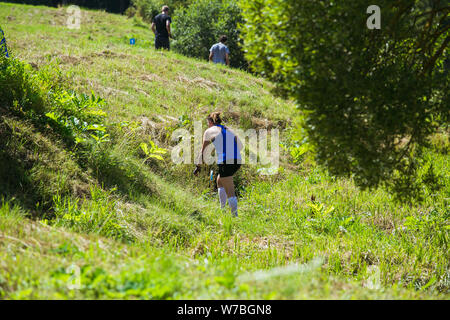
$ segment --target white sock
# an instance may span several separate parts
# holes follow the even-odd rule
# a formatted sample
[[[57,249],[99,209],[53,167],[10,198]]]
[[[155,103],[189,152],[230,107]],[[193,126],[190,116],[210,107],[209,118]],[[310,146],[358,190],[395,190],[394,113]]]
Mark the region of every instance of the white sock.
[[[227,195],[225,189],[226,188],[218,188],[219,198],[222,210],[226,205],[227,199]]]
[[[237,217],[238,215],[238,205],[237,198],[235,197],[230,197],[232,198],[228,198],[228,203],[231,209],[231,213],[235,216]]]

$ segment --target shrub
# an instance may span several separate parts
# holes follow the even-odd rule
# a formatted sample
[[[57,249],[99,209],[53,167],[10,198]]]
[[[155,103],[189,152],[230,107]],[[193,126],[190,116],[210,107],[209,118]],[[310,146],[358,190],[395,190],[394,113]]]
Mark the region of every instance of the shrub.
[[[81,95],[65,90],[62,81],[64,79],[56,65],[52,63],[43,67],[38,71],[34,71],[31,66],[13,58],[7,58],[1,54],[0,59],[0,114],[5,115],[0,120],[0,193],[10,196],[18,196],[28,207],[36,204],[43,209],[47,209],[53,195],[58,192],[61,196],[77,192],[83,192],[84,184],[79,165],[89,164],[89,157],[95,157],[103,143],[109,140],[105,123],[106,113],[102,111],[103,99],[93,96]],[[56,132],[70,149],[64,153],[58,140],[54,140]],[[77,166],[74,160],[79,161]]]
[[[39,113],[43,112],[45,108],[44,94],[40,88],[36,76],[31,73],[31,66],[12,58],[8,58],[4,55],[0,55],[0,107],[7,108],[15,108],[16,110],[29,111],[33,111]]]
[[[72,143],[86,143],[91,140],[97,144],[106,141],[109,135],[106,132],[106,128],[103,124],[106,114],[102,109],[105,103],[103,99],[93,96],[88,96],[84,94],[78,95],[74,92],[69,92],[65,90],[62,90],[52,93],[51,106],[51,112],[46,113],[46,116],[54,127],[58,129],[65,139],[67,139]]]
[[[276,82],[280,91],[296,99],[306,117],[305,122],[309,140],[316,148],[318,162],[327,166],[333,175],[353,176],[360,187],[369,188],[384,184],[388,186],[406,199],[419,196],[418,173],[422,165],[420,161],[429,136],[440,126],[446,126],[449,119],[449,76],[445,71],[444,62],[448,49],[450,25],[445,25],[449,9],[438,1],[410,0],[395,1],[381,0],[376,4],[382,8],[382,26],[380,30],[367,29],[367,1],[344,0],[339,2],[321,1],[310,1],[240,0],[247,23],[243,29],[246,41],[247,57],[256,71]]]
[[[185,55],[202,59],[208,59],[211,46],[216,43],[221,35],[227,35],[228,39],[227,45],[230,50],[230,65],[233,67],[247,69],[247,63],[244,57],[243,50],[241,49],[242,41],[239,33],[238,26],[243,20],[240,9],[234,1],[226,0],[199,0],[189,6],[188,8],[182,9],[178,12],[173,26],[175,38],[173,45],[174,50]]]

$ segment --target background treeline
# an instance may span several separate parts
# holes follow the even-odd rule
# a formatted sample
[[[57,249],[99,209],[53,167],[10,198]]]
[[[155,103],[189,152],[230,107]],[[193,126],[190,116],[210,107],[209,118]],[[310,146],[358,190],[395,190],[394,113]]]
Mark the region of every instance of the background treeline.
[[[59,5],[67,5],[71,4],[78,5],[82,7],[96,9],[104,9],[109,12],[118,13],[122,13],[130,6],[131,0],[7,0],[3,2],[26,4],[35,5],[43,5],[56,7]]]
[[[242,48],[243,42],[241,38],[238,25],[244,22],[237,0],[133,0],[132,5],[127,11],[127,15],[141,17],[146,23],[150,23],[155,16],[160,13],[162,5],[168,5],[171,10],[170,14],[173,22],[173,31],[175,39],[172,43],[172,49],[187,56],[203,59],[208,59],[209,54],[209,50],[213,44],[218,42],[220,35],[227,35],[228,39],[228,46],[231,52],[230,59],[230,63],[232,67],[248,70],[248,64],[244,56],[244,52]]]
[[[242,47],[243,42],[239,35],[240,33],[238,25],[244,22],[237,0],[110,0],[9,0],[10,3],[53,6],[74,4],[85,8],[102,9],[114,13],[124,13],[130,17],[141,19],[149,25],[154,17],[160,13],[163,5],[168,5],[171,9],[170,13],[173,23],[173,33],[175,38],[172,42],[173,50],[185,55],[201,59],[208,59],[210,49],[213,44],[218,42],[218,38],[222,35],[228,35],[228,46],[231,52],[230,63],[232,67],[248,70],[248,66]]]
[[[163,5],[168,5],[171,11],[170,14],[173,17],[179,9],[189,6],[194,0],[131,0],[131,5],[127,11],[127,13],[130,17],[136,15],[142,17],[144,21],[150,23],[153,18],[158,14],[161,13],[161,9]]]

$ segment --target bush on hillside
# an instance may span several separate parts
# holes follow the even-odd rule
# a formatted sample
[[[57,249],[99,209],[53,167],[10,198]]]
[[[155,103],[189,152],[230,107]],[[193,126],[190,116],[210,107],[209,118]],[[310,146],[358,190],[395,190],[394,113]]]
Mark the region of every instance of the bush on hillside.
[[[202,59],[208,59],[211,46],[216,43],[221,35],[227,35],[228,39],[228,46],[230,50],[230,63],[232,67],[247,69],[247,64],[241,47],[242,43],[237,25],[243,22],[241,10],[234,0],[200,0],[193,3],[187,8],[179,10],[173,24],[174,34],[176,39],[173,43],[174,50],[185,55]]]
[[[0,54],[0,108],[16,108],[24,111],[41,113],[45,110],[44,101],[44,96],[42,93],[38,83],[35,78],[30,74],[31,66],[22,63],[12,58],[6,58],[4,54]]]
[[[306,117],[306,128],[309,140],[316,148],[318,162],[328,167],[332,174],[342,176],[354,176],[358,186],[369,188],[384,184],[405,198],[418,197],[423,189],[422,183],[435,182],[434,171],[430,169],[430,179],[422,179],[419,173],[426,165],[424,148],[430,135],[440,126],[447,127],[449,119],[449,74],[445,71],[444,62],[448,52],[450,26],[448,22],[448,8],[438,1],[410,0],[393,1],[381,0],[376,3],[381,9],[381,29],[369,29],[366,24],[370,15],[366,13],[369,5],[366,0],[317,1],[240,0],[247,21],[243,32],[245,36],[247,56],[254,70],[276,82],[280,91],[296,99]]]
[[[74,92],[69,92],[59,86],[55,76],[44,67],[40,72],[34,72],[31,66],[18,60],[0,55],[0,93],[0,107],[8,109],[12,112],[29,118],[42,124],[47,124],[60,134],[63,139],[70,144],[74,144],[94,142],[98,143],[107,138],[106,130],[103,123],[106,114],[101,110],[105,100],[94,96],[78,95]],[[49,68],[55,68],[52,64]]]
[[[95,157],[109,141],[109,133],[105,123],[106,113],[101,109],[105,101],[98,97],[81,94],[66,90],[61,73],[54,63],[42,67],[36,72],[31,66],[14,58],[6,58],[4,54],[0,54],[0,196],[16,197],[26,205],[35,208],[37,202],[43,210],[50,208],[53,194],[67,195],[84,191],[85,181],[80,168],[87,169],[91,162],[91,158]],[[76,157],[66,157],[70,153]]]

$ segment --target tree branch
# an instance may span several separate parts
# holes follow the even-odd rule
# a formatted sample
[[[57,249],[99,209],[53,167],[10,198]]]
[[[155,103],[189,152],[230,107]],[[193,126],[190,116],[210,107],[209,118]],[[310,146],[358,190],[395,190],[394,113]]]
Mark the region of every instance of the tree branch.
[[[450,42],[450,36],[447,36],[447,37],[441,46],[435,54],[429,61],[424,68],[421,74],[422,75],[424,75],[427,71],[431,71],[433,66],[435,65],[436,61],[442,54],[444,50]]]

